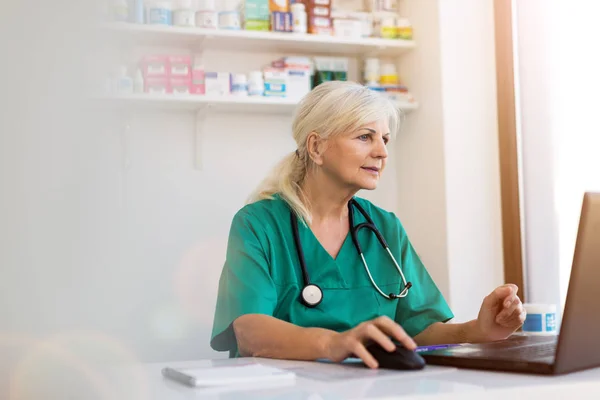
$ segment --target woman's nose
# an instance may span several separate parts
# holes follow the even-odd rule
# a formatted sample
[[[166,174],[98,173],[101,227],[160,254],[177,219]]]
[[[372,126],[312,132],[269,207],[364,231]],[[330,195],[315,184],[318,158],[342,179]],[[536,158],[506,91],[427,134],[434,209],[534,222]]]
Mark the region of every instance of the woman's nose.
[[[388,155],[387,147],[385,142],[383,138],[376,140],[374,145],[373,154],[376,158],[386,158]]]

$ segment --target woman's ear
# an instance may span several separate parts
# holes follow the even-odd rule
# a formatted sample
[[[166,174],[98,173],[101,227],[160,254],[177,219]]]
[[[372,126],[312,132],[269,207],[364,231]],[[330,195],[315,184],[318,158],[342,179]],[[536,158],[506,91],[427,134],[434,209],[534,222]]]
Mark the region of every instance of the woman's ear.
[[[307,138],[307,151],[310,158],[316,165],[323,165],[323,154],[326,148],[326,144],[324,140],[320,138],[317,132],[311,132]]]

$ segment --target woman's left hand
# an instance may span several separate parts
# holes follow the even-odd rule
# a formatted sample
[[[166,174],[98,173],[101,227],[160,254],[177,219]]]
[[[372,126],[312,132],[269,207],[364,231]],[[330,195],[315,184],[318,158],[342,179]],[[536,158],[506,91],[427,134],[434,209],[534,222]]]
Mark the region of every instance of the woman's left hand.
[[[505,339],[517,330],[522,325],[525,320],[526,314],[521,301],[517,295],[518,287],[513,284],[507,284],[497,288],[489,295],[484,299],[476,322],[477,332],[475,336],[478,341],[486,342]]]

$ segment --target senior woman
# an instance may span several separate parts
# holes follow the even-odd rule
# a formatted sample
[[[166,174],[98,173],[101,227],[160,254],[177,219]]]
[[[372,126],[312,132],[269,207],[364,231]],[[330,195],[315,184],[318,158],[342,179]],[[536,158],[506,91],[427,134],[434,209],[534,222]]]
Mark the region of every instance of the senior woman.
[[[293,124],[293,135],[298,149],[286,156],[258,188],[248,204],[235,215],[231,226],[225,263],[221,274],[211,342],[212,349],[230,352],[230,356],[249,356],[301,360],[328,359],[337,363],[353,355],[361,358],[368,367],[376,368],[378,363],[365,347],[374,341],[391,352],[395,347],[394,339],[410,350],[419,345],[492,341],[506,338],[523,324],[525,313],[515,285],[500,286],[484,299],[477,318],[467,323],[448,323],[454,315],[413,248],[401,223],[395,215],[355,195],[360,189],[375,190],[385,168],[388,155],[387,145],[398,125],[398,112],[389,100],[359,84],[335,81],[319,85],[301,100]]]

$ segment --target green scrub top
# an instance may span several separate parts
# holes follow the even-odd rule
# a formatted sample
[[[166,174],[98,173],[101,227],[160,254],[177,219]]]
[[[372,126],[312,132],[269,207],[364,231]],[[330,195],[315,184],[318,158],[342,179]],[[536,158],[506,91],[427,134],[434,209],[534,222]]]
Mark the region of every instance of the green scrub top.
[[[291,209],[280,196],[276,195],[272,199],[262,200],[245,206],[235,216],[231,226],[225,262],[220,279],[210,347],[218,351],[229,351],[231,357],[238,355],[236,338],[232,326],[234,320],[244,314],[265,314],[304,327],[319,327],[340,332],[350,329],[363,322],[384,315],[398,322],[412,338],[435,322],[445,322],[453,318],[451,310],[417,255],[397,217],[364,199],[355,197],[356,201],[364,208],[384,237],[407,279],[412,285],[406,297],[390,300],[380,295],[371,283],[349,233],[335,260],[321,245],[308,226],[299,221],[299,236],[310,280],[323,290],[323,301],[314,308],[308,308],[299,301],[304,283],[295,245],[290,218]],[[403,282],[394,264],[373,233],[367,229],[361,229],[357,235],[374,280],[384,293],[399,293]],[[365,222],[365,217],[354,208],[354,225]]]

